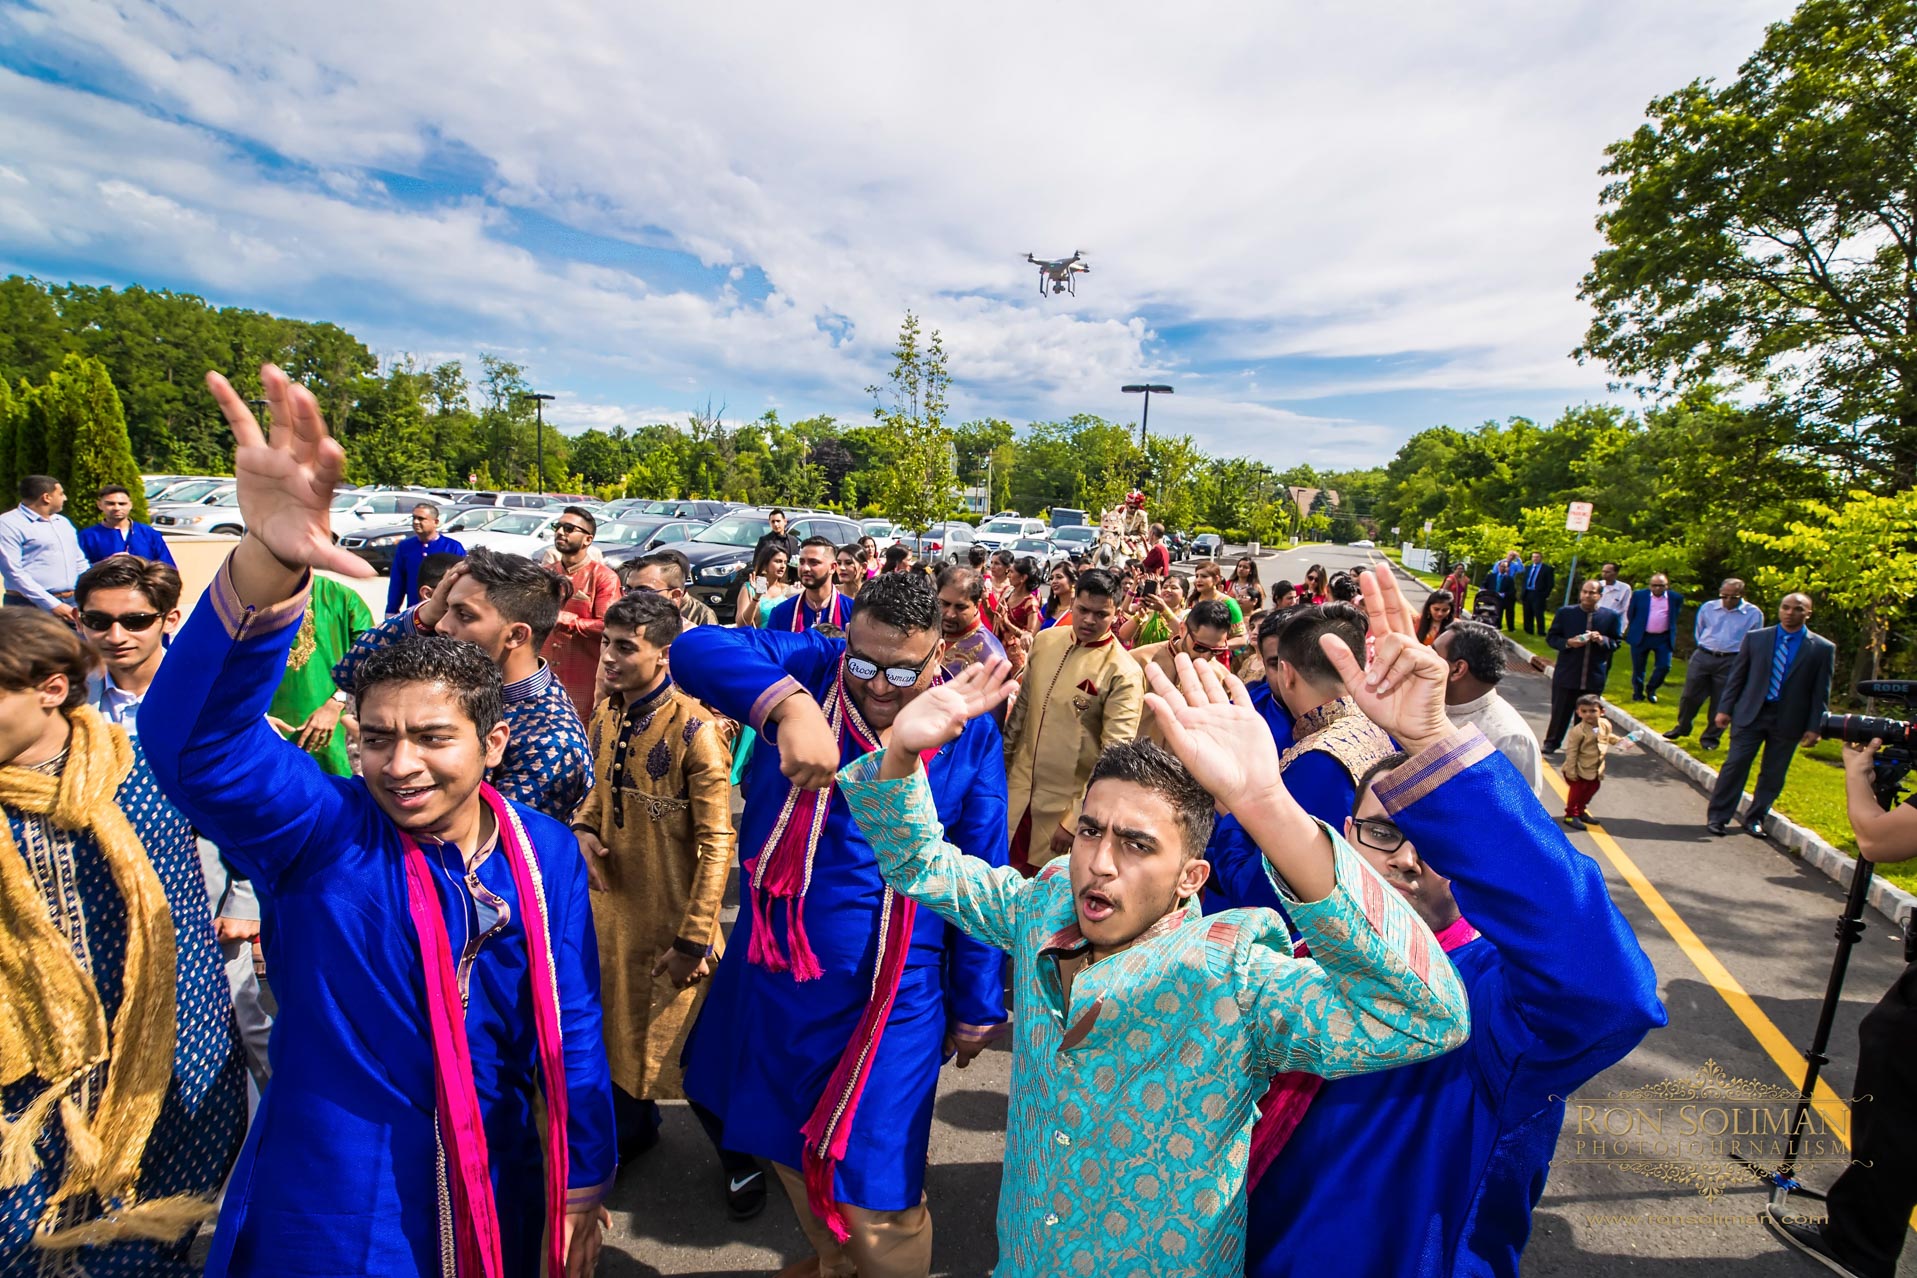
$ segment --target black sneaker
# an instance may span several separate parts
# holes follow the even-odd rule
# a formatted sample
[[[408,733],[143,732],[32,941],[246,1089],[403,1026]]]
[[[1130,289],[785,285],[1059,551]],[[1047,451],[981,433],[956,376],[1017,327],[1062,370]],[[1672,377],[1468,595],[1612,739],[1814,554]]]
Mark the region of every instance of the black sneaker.
[[[1574,815],[1566,815],[1563,819],[1565,824],[1570,827],[1577,830],[1583,830],[1587,828],[1585,821],[1579,817]]]
[[[1795,1216],[1773,1204],[1767,1207],[1763,1223],[1787,1246],[1824,1267],[1829,1272],[1854,1278],[1862,1278],[1861,1274],[1844,1263],[1835,1253],[1825,1239],[1821,1225],[1800,1223]]]
[[[767,1179],[763,1170],[755,1170],[742,1176],[727,1176],[726,1204],[729,1216],[736,1221],[750,1220],[760,1214],[765,1208],[767,1199]]]

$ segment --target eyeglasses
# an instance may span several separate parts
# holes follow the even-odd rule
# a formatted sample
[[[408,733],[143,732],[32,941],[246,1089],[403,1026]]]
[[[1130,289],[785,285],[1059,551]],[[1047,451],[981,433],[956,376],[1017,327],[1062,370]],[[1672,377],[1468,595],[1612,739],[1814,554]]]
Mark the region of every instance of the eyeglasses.
[[[914,685],[919,679],[936,654],[936,648],[916,666],[895,666],[883,667],[868,658],[847,653],[845,660],[845,671],[855,678],[862,680],[872,680],[883,670],[886,681],[893,686],[902,688]]]
[[[638,594],[650,594],[661,593],[653,587],[641,584],[632,584],[625,587],[623,593],[628,596]]]
[[[591,531],[579,525],[561,522],[554,525],[555,532],[565,532],[580,535],[591,535]]]
[[[1191,652],[1195,655],[1217,658],[1227,655],[1230,650],[1229,645],[1208,645],[1190,639],[1189,644]]]
[[[1353,818],[1354,833],[1360,843],[1375,850],[1388,853],[1397,851],[1407,841],[1404,832],[1391,821],[1377,818],[1363,819]]]
[[[116,615],[100,611],[86,611],[81,613],[79,619],[82,626],[89,631],[99,633],[109,631],[117,623],[129,632],[144,632],[162,619],[163,614],[158,612],[137,612]]]

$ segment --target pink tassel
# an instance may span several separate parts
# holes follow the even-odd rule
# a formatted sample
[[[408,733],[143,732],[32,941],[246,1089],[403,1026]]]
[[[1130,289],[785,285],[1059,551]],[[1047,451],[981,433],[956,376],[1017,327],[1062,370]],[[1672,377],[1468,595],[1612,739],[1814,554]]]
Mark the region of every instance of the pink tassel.
[[[837,1201],[834,1184],[837,1159],[820,1157],[812,1143],[808,1141],[803,1158],[808,1206],[814,1216],[822,1220],[840,1244],[846,1243],[850,1237],[849,1224]]]
[[[809,943],[804,922],[804,895],[796,895],[788,902],[788,942],[791,954],[791,969],[795,981],[802,982],[817,979],[823,975],[823,969]]]

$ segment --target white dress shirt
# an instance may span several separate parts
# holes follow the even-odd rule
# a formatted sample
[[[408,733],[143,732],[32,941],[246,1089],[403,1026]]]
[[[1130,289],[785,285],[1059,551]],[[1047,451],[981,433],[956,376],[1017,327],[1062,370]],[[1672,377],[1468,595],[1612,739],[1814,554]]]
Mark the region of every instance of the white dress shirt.
[[[1633,589],[1629,583],[1620,579],[1608,584],[1602,584],[1598,607],[1620,613],[1620,634],[1628,627]]]
[[[1469,702],[1445,705],[1447,718],[1456,726],[1474,725],[1480,730],[1493,747],[1510,760],[1541,800],[1545,796],[1540,745],[1534,732],[1519,712],[1492,689],[1482,696]]]

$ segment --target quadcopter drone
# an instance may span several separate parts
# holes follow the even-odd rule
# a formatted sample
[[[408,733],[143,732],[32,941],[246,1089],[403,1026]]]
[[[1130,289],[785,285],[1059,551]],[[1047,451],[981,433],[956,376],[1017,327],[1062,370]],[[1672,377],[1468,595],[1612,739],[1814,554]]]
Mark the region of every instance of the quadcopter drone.
[[[1089,265],[1083,261],[1083,251],[1076,250],[1070,257],[1050,260],[1040,259],[1028,252],[1026,260],[1040,269],[1039,292],[1042,299],[1045,295],[1047,282],[1050,281],[1050,290],[1054,295],[1064,293],[1075,296],[1075,274],[1089,272]]]

